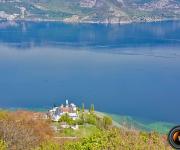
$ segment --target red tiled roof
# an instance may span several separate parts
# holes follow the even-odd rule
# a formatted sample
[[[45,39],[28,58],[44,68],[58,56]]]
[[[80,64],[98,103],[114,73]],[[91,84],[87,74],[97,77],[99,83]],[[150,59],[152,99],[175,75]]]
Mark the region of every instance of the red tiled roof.
[[[73,112],[72,108],[70,107],[61,107],[60,110],[62,112],[69,113]]]

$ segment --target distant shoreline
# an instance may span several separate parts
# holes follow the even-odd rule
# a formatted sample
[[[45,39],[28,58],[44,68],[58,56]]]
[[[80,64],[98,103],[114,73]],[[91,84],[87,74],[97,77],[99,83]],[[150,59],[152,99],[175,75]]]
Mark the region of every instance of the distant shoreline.
[[[103,22],[85,21],[69,22],[61,20],[53,19],[12,19],[14,20],[2,19],[0,17],[0,22],[4,22],[2,21],[7,22],[34,22],[36,23],[43,22],[47,23],[45,22],[54,22],[68,24],[95,24],[110,25],[122,25],[131,24],[146,23],[160,22],[173,21],[180,21],[180,19],[173,19],[175,18],[169,19],[162,19],[154,20],[144,21],[146,20],[138,21],[129,21],[123,22],[125,21],[119,22],[110,22],[112,23]]]

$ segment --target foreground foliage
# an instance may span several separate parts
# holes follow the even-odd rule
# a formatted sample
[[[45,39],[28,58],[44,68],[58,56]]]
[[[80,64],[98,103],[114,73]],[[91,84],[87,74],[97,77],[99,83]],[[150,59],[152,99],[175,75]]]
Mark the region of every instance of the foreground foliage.
[[[67,144],[64,146],[64,150],[111,150],[120,150],[118,149],[127,150],[133,149],[136,150],[142,150],[147,149],[156,150],[169,149],[171,148],[167,145],[166,140],[163,140],[163,137],[156,133],[149,133],[133,131],[129,131],[121,130],[114,128],[112,128],[112,129],[99,132],[89,137],[83,139],[75,143],[71,143]]]

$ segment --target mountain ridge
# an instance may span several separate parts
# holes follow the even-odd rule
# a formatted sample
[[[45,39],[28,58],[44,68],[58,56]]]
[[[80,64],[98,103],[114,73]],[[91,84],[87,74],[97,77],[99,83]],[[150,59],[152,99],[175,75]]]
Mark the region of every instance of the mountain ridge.
[[[59,21],[71,23],[121,23],[142,22],[146,22],[166,20],[180,20],[180,1],[178,0],[118,0],[0,0],[0,19],[9,20],[26,20],[55,21]]]

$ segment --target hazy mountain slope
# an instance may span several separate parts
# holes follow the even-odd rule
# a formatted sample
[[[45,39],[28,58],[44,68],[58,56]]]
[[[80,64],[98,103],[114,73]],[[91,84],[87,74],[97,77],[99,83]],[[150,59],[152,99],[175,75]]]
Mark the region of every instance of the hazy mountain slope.
[[[0,0],[0,18],[3,19],[13,20],[16,19],[42,20],[53,20],[69,22],[95,22],[100,23],[98,22],[105,23],[124,23],[144,21],[153,21],[167,19],[180,19],[180,0]]]

